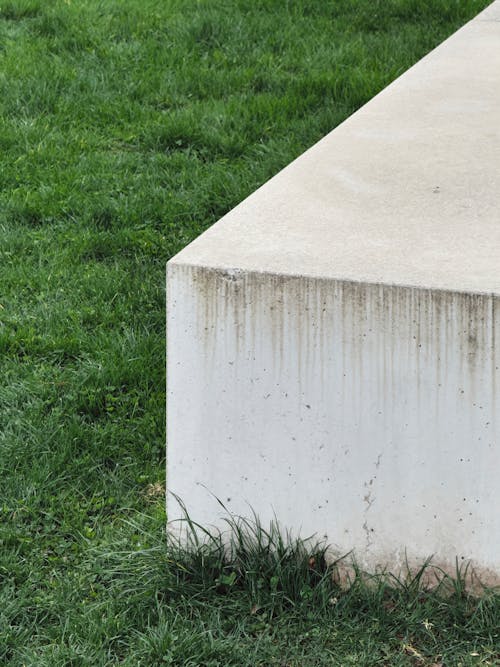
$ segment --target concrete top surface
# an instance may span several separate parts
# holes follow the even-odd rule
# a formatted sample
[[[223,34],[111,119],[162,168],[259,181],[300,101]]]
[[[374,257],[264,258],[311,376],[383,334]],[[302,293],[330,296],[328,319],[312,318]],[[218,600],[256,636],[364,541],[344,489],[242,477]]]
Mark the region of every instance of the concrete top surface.
[[[500,0],[494,3],[438,47],[215,224],[173,259],[171,263],[372,283],[393,284],[465,292],[500,293]]]

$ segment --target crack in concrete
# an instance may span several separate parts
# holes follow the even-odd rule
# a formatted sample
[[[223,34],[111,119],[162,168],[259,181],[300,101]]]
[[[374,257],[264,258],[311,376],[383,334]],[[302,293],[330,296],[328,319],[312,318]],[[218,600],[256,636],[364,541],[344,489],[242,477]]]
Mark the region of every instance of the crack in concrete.
[[[368,482],[364,482],[364,487],[369,490],[363,496],[363,501],[366,505],[363,513],[365,518],[363,525],[363,529],[366,536],[366,549],[368,550],[371,546],[373,542],[371,534],[375,531],[368,524],[367,514],[376,500],[376,498],[372,496],[372,490],[368,487],[372,487],[377,475],[373,475]],[[380,466],[382,455],[382,453],[379,453],[375,462],[375,469],[378,470]]]

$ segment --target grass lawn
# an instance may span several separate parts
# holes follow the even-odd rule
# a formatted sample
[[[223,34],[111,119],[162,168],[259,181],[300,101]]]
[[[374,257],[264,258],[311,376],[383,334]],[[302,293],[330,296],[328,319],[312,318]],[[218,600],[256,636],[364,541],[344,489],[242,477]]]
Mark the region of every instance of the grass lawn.
[[[347,594],[335,589],[320,562],[309,568],[309,553],[286,553],[276,562],[264,550],[251,560],[259,565],[258,577],[241,555],[226,564],[214,544],[209,554],[168,555],[164,540],[164,267],[171,256],[486,5],[488,0],[0,0],[0,665],[17,666],[181,665],[187,666],[445,665],[500,665],[500,598],[490,595],[477,602],[463,594],[458,582],[452,597],[418,594],[414,586],[356,585]]]

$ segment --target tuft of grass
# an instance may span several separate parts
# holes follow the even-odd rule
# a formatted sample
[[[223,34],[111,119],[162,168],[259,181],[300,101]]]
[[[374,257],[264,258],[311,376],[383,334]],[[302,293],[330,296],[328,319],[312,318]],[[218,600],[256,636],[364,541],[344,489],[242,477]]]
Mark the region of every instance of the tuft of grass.
[[[290,534],[281,529],[277,520],[266,529],[254,513],[251,519],[228,514],[226,518],[227,529],[224,533],[211,531],[193,522],[185,511],[185,517],[175,539],[172,532],[168,540],[169,552],[177,566],[176,585],[183,590],[192,587],[225,594],[234,589],[240,591],[249,598],[254,609],[264,610],[272,617],[313,598],[315,607],[324,609],[330,602],[335,563],[328,565],[326,545],[309,540],[293,539]]]
[[[325,566],[318,551],[317,572],[296,564],[297,551],[276,542],[266,562],[258,550],[241,552],[239,570],[228,562],[217,575],[219,590],[210,590],[209,579],[187,581],[169,560],[160,537],[165,520],[163,496],[165,419],[164,266],[170,257],[486,5],[488,0],[293,0],[164,0],[0,0],[0,663],[11,666],[170,664],[174,665],[259,664],[372,664],[384,646],[387,664],[416,664],[375,607],[371,617],[365,592],[342,598],[341,612],[321,628],[312,604],[297,622],[297,595],[319,601]],[[487,664],[498,638],[491,629],[495,603],[486,598],[464,622],[459,612],[453,627],[450,606],[444,606],[442,632],[435,634],[435,655],[446,647],[448,664]],[[182,567],[193,569],[201,555],[194,550]],[[251,575],[251,554],[266,575]],[[248,614],[255,603],[263,612]]]

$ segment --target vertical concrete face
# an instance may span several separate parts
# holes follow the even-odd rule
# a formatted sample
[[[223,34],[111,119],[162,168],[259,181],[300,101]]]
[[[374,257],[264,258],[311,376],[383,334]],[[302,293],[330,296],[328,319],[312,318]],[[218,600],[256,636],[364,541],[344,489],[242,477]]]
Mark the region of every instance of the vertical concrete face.
[[[302,535],[325,537],[340,553],[354,549],[358,561],[367,569],[389,564],[398,569],[407,556],[418,559],[434,554],[436,562],[453,566],[456,557],[493,570],[500,567],[498,493],[500,396],[497,390],[499,353],[495,335],[500,326],[498,298],[492,296],[214,270],[185,266],[170,267],[168,348],[177,351],[169,366],[169,411],[168,486],[186,502],[197,521],[213,525],[222,514],[217,497],[232,511],[246,516],[251,506],[265,522],[276,515],[282,524]],[[179,518],[179,510],[173,498],[169,504],[169,519]]]
[[[182,498],[196,522],[223,527],[221,501],[231,512],[246,516],[253,509],[264,522],[277,517],[283,526],[302,536],[317,535],[340,553],[352,552],[363,567],[398,569],[408,559],[415,562],[433,555],[436,563],[454,568],[455,560],[473,562],[480,572],[500,577],[500,510],[498,476],[500,469],[500,130],[500,5],[497,1],[180,253],[167,266],[167,489]],[[173,495],[168,498],[168,519],[173,522],[183,514]]]

